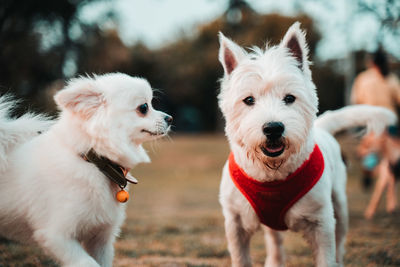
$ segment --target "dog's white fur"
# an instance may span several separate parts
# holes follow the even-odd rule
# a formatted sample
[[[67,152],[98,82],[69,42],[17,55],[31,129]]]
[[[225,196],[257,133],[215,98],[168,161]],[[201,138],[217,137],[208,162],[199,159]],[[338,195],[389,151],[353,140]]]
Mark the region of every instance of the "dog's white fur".
[[[55,100],[62,112],[57,122],[41,117],[28,114],[18,119],[7,118],[8,111],[15,103],[6,98],[1,98],[0,111],[0,206],[0,235],[23,242],[34,241],[59,261],[64,266],[112,266],[114,253],[112,244],[119,232],[125,216],[125,205],[116,201],[115,195],[120,188],[103,175],[96,166],[83,160],[80,155],[93,148],[97,153],[127,168],[131,168],[141,162],[149,162],[149,158],[142,146],[142,142],[155,139],[166,134],[169,129],[165,113],[155,110],[151,106],[152,90],[147,80],[118,73],[99,76],[78,78],[70,81],[67,87],[55,95]],[[146,102],[150,108],[144,116],[137,108]]]
[[[219,59],[224,69],[224,76],[221,82],[221,90],[219,96],[219,104],[226,121],[225,131],[237,164],[249,175],[260,182],[282,180],[297,169],[309,156],[315,144],[319,145],[325,159],[325,168],[321,179],[310,191],[288,210],[284,220],[290,230],[302,232],[312,248],[317,266],[342,266],[343,261],[345,237],[348,229],[348,215],[345,191],[346,183],[346,169],[341,157],[340,147],[332,134],[344,128],[367,125],[370,130],[382,132],[386,125],[393,123],[397,119],[393,113],[383,108],[366,106],[354,106],[328,112],[317,118],[318,100],[308,61],[308,50],[305,39],[305,34],[300,30],[299,23],[294,23],[278,46],[266,47],[265,51],[255,47],[250,54],[220,33],[220,48]],[[220,192],[220,200],[223,210],[227,240],[233,266],[250,266],[249,244],[251,236],[260,226],[259,220],[252,207],[232,181],[226,164],[223,170]],[[270,157],[264,154],[261,149],[268,141],[263,132],[263,125],[269,122],[282,122],[285,127],[283,134],[285,149],[283,153],[276,157]],[[262,225],[267,245],[267,258],[264,266],[284,266],[284,256],[281,233]],[[256,103],[250,107],[242,101],[248,96],[254,97]],[[295,102],[286,105],[283,99],[288,94],[295,96]]]

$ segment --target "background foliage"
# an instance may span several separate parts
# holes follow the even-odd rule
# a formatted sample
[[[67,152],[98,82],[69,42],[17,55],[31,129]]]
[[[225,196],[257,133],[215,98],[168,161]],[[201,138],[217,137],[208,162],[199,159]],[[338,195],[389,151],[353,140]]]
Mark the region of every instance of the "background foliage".
[[[313,62],[312,69],[320,100],[320,111],[344,106],[345,74],[341,61],[320,62],[315,56],[315,50],[321,36],[315,21],[305,14],[294,17],[288,17],[277,14],[262,15],[256,12],[245,1],[231,0],[228,10],[219,18],[194,30],[195,34],[183,34],[172,43],[152,51],[140,42],[128,47],[123,43],[118,34],[118,17],[112,10],[105,14],[101,20],[90,24],[80,20],[79,13],[82,8],[93,3],[108,0],[65,0],[51,1],[19,0],[21,1],[3,0],[0,9],[0,90],[2,94],[11,92],[18,97],[27,99],[30,107],[41,111],[56,112],[51,96],[64,85],[66,80],[72,76],[119,71],[147,78],[154,88],[160,89],[154,104],[175,117],[175,130],[188,132],[219,131],[223,129],[223,121],[217,107],[216,97],[219,86],[218,79],[222,76],[223,72],[217,58],[219,45],[217,35],[221,31],[241,45],[248,47],[255,45],[263,47],[267,41],[271,44],[277,44],[293,21],[300,21],[307,32],[307,39],[310,49],[310,57]],[[364,52],[358,52],[355,67],[363,66]],[[370,11],[364,1],[358,1],[365,12],[376,12],[377,8]],[[299,10],[305,10],[305,5],[313,0],[297,3]],[[383,16],[382,25],[397,25],[388,23],[388,16]],[[109,25],[104,28],[104,21],[115,21]],[[397,17],[390,12],[392,23]],[[313,1],[321,4],[325,1]],[[394,5],[391,0],[387,5]]]

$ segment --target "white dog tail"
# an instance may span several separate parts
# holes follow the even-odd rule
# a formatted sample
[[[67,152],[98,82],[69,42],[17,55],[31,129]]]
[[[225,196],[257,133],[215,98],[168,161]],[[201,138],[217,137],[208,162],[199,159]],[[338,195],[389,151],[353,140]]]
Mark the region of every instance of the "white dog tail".
[[[372,131],[378,134],[382,133],[385,130],[386,126],[396,123],[397,119],[396,115],[393,112],[386,108],[374,106],[366,105],[352,105],[333,111],[328,111],[324,113],[317,118],[315,122],[315,126],[323,129],[333,134],[342,130],[355,127],[366,126],[368,132]]]
[[[18,103],[18,101],[13,100],[11,96],[7,95],[0,97],[0,171],[4,170],[7,166],[7,156],[10,151],[17,145],[26,141],[44,131],[48,129],[52,125],[52,121],[48,118],[44,116],[28,113],[16,119],[11,119],[8,114],[13,110]]]

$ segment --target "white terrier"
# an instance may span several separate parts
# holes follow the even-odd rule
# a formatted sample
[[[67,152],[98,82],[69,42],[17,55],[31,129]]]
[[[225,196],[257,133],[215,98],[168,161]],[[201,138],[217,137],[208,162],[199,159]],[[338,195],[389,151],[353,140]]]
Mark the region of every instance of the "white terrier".
[[[219,95],[219,105],[226,120],[225,130],[229,141],[232,153],[223,170],[220,192],[220,201],[225,219],[225,229],[233,266],[250,266],[249,244],[252,234],[262,225],[267,245],[267,257],[265,266],[284,266],[284,256],[281,233],[276,230],[288,229],[302,232],[312,248],[317,266],[343,266],[344,245],[346,233],[348,229],[348,215],[345,191],[346,183],[346,172],[339,146],[332,134],[344,128],[366,125],[370,131],[382,132],[387,124],[395,122],[395,115],[384,108],[365,106],[354,106],[327,113],[317,119],[318,100],[309,67],[308,52],[304,33],[300,30],[299,23],[294,23],[278,46],[266,47],[265,51],[254,47],[252,53],[248,53],[221,33],[219,59],[224,69],[224,76],[221,82],[221,91]]]
[[[114,253],[113,244],[125,217],[125,205],[117,202],[116,193],[127,184],[122,172],[141,162],[149,162],[149,158],[141,144],[145,141],[153,140],[168,133],[172,119],[169,115],[153,109],[151,105],[152,89],[146,80],[116,73],[90,78],[80,78],[72,80],[67,87],[55,95],[55,101],[62,111],[59,120],[53,122],[42,117],[28,114],[16,120],[9,119],[5,116],[15,103],[2,97],[0,107],[0,151],[0,235],[23,242],[32,241],[38,243],[44,250],[52,255],[64,266],[112,266]],[[129,175],[125,178],[135,182],[134,178]]]

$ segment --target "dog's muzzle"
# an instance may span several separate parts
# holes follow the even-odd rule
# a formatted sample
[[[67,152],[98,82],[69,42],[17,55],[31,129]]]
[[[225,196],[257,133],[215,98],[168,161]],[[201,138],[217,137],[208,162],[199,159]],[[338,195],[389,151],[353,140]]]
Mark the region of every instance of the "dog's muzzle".
[[[283,123],[279,122],[270,122],[263,125],[263,132],[267,139],[265,143],[261,147],[262,152],[267,156],[272,157],[276,157],[280,155],[284,152],[285,148],[285,144],[284,139],[282,135],[285,129]]]

